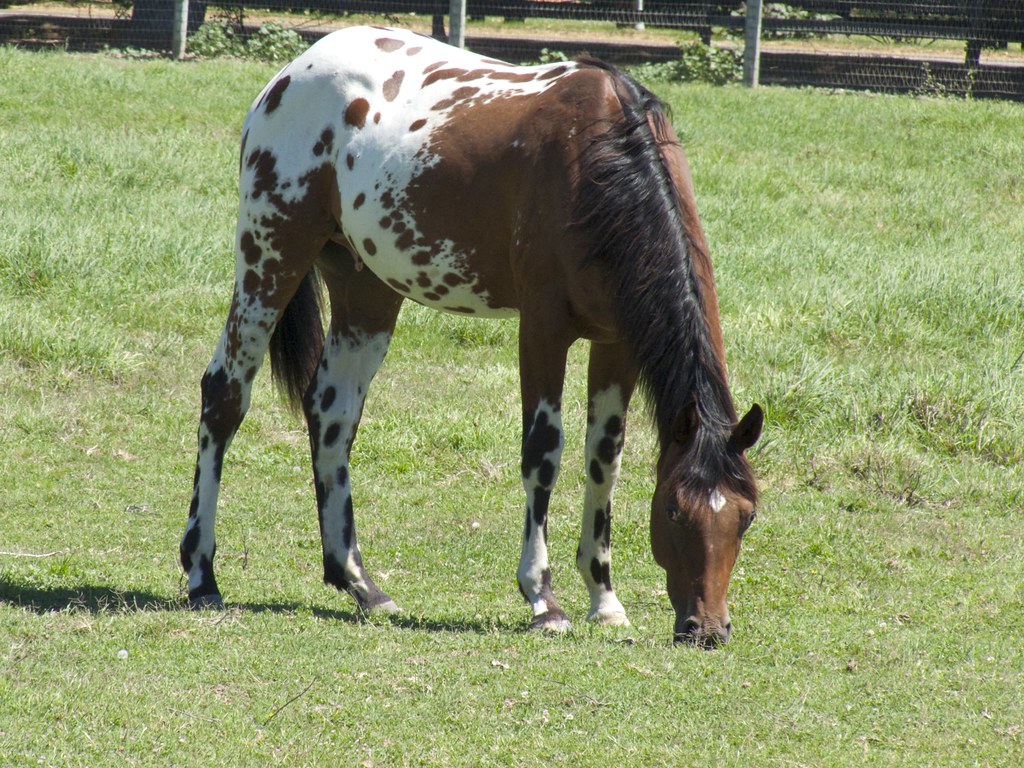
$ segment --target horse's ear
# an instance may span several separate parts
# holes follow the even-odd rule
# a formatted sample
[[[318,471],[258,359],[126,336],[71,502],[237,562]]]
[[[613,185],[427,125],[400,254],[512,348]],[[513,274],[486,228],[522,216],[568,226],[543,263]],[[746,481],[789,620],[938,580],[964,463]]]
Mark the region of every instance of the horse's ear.
[[[693,440],[700,424],[700,419],[696,401],[692,400],[681,408],[677,414],[674,421],[672,434],[675,441],[681,445],[687,445]]]
[[[731,439],[732,444],[738,452],[742,452],[753,446],[761,435],[764,419],[764,412],[758,404],[754,404],[748,412],[740,421],[734,429]]]

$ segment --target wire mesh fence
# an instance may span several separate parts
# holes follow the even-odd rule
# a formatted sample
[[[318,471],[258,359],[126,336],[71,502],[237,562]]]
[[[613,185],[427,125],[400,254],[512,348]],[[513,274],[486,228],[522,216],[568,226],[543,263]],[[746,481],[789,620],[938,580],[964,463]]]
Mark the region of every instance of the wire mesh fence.
[[[788,3],[763,3],[760,40],[760,79],[761,83],[1005,98],[1024,101],[1024,0],[919,0],[912,2],[837,0],[794,0]],[[686,49],[708,57],[742,50],[748,8],[745,2],[708,2],[692,0],[467,0],[467,47],[487,55],[522,62],[589,53],[619,64],[677,61]],[[64,47],[75,50],[130,49],[165,51],[171,49],[176,14],[181,0],[0,0],[0,42],[28,47]],[[446,35],[450,0],[256,0],[253,4],[223,0],[188,0],[187,28],[190,39],[186,50],[198,51],[203,24],[244,40],[269,23],[300,36],[307,43],[337,28],[358,23],[397,24],[442,38]]]

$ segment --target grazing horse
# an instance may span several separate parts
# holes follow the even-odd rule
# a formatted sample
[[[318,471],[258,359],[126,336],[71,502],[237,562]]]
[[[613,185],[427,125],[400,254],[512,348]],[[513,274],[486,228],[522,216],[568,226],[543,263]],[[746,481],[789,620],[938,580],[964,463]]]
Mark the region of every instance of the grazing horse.
[[[667,573],[667,590],[676,615],[674,638],[708,646],[727,641],[732,630],[725,594],[743,534],[755,515],[757,489],[744,453],[759,437],[763,416],[758,405],[739,421],[728,389],[713,273],[696,210],[687,164],[659,100],[628,77],[595,60],[522,68],[486,58],[405,31],[366,27],[345,29],[327,36],[282,70],[254,101],[243,127],[234,293],[225,328],[201,383],[202,403],[192,504],[180,551],[192,607],[222,606],[214,574],[214,517],[224,454],[249,407],[252,382],[268,350],[275,379],[308,420],[326,583],[350,593],[363,611],[398,611],[364,568],[354,522],[349,456],[370,382],[384,359],[404,298],[440,310],[480,317],[518,317],[523,420],[521,473],[527,501],[517,582],[533,613],[533,628],[560,631],[570,626],[552,591],[546,539],[549,500],[563,449],[561,403],[568,348],[578,339],[589,339],[587,477],[577,564],[590,595],[589,619],[608,624],[629,623],[610,580],[611,498],[620,464],[627,408],[637,382],[649,397],[661,448],[650,523],[653,554]],[[329,295],[329,328],[323,331],[321,285]]]

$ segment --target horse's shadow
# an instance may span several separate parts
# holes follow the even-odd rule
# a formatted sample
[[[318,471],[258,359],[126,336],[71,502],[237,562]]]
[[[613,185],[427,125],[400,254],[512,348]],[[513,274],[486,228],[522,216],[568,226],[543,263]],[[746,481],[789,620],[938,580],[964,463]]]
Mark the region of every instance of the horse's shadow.
[[[97,615],[107,614],[171,612],[189,611],[186,602],[182,597],[168,597],[141,590],[125,590],[109,586],[90,584],[56,587],[43,587],[0,580],[0,603],[14,606],[38,615],[75,611],[81,611]],[[488,634],[496,631],[515,632],[524,628],[513,622],[476,617],[470,620],[452,617],[424,617],[404,613],[367,615],[357,610],[348,611],[306,606],[299,603],[267,602],[229,602],[224,612],[227,616],[234,612],[257,614],[264,613],[287,614],[307,610],[316,618],[343,623],[380,623],[411,631],[434,633]]]
[[[496,618],[478,617],[470,620],[453,617],[432,617],[418,616],[402,613],[384,615],[379,620],[374,616],[373,621],[383,620],[398,628],[417,632],[434,633],[449,633],[462,634],[525,633],[530,625],[526,622],[517,622]]]
[[[43,614],[77,610],[95,614],[130,612],[151,612],[174,609],[176,601],[147,592],[135,590],[123,590],[107,586],[87,584],[71,586],[47,587],[16,583],[6,579],[0,581],[0,603],[11,605],[32,613]]]
[[[90,584],[56,587],[43,587],[0,580],[0,603],[11,605],[39,615],[69,611],[80,611],[95,614],[177,612],[189,610],[183,596],[168,597],[141,590],[126,590],[109,586]],[[303,609],[299,603],[262,602],[258,603],[231,603],[225,613],[233,611],[247,613],[294,613]],[[310,611],[319,618],[347,622],[359,621],[359,613],[316,608]]]

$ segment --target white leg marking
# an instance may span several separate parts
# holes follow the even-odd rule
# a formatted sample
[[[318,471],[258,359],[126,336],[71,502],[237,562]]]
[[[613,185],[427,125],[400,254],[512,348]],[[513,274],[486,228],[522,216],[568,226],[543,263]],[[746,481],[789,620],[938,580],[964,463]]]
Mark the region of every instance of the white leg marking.
[[[217,347],[202,379],[202,410],[198,431],[198,448],[192,506],[180,548],[182,563],[186,570],[190,599],[195,600],[218,594],[212,567],[215,548],[215,520],[222,462],[235,433],[249,406],[253,379],[260,368],[269,340],[275,314],[256,301],[242,302],[242,283],[236,283],[232,312],[219,338]]]
[[[610,533],[612,496],[620,465],[620,459],[624,436],[625,409],[620,387],[616,385],[593,395],[590,404],[585,451],[587,477],[577,563],[590,595],[590,609],[587,616],[588,620],[611,625],[628,625],[626,614],[610,583]]]
[[[550,573],[546,540],[546,525],[550,493],[557,478],[564,441],[560,411],[546,401],[541,401],[537,408],[528,435],[524,438],[523,483],[527,500],[527,507],[522,550],[517,576],[519,584],[531,606],[535,617],[545,613],[555,604],[550,583]]]
[[[331,333],[326,342],[314,389],[307,404],[314,444],[314,476],[317,490],[326,578],[337,587],[349,590],[364,609],[397,610],[397,606],[389,600],[378,602],[380,595],[363,568],[355,531],[349,470],[349,454],[371,381],[386,355],[390,339],[387,333],[368,335],[357,332],[349,335]]]

